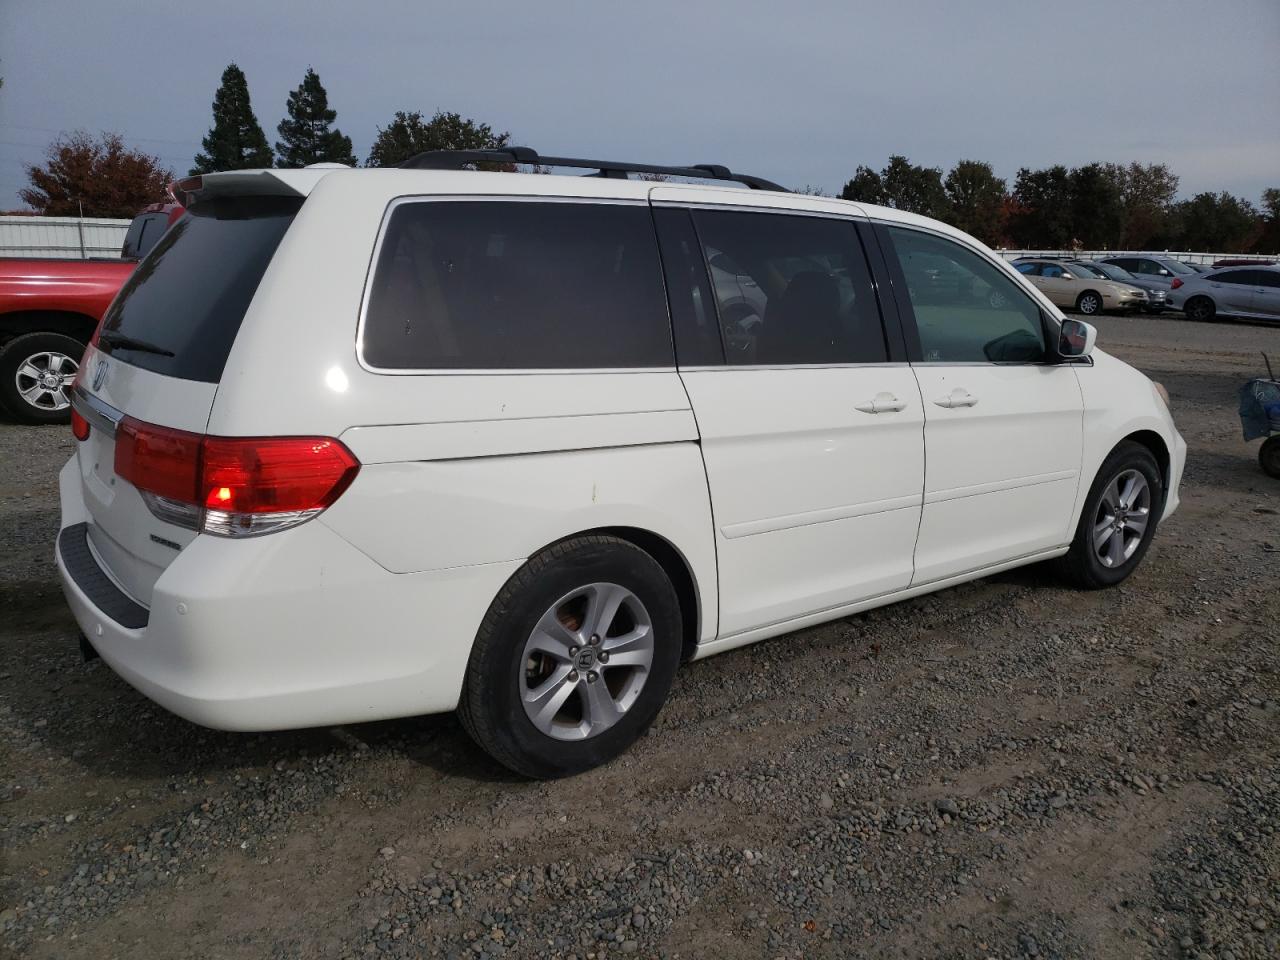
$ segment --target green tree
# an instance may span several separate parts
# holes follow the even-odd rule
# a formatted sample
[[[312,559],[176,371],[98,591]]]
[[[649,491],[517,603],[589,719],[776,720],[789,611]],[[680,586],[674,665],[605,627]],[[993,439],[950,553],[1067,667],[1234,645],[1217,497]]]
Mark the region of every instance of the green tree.
[[[163,166],[158,158],[126,147],[120,135],[104,132],[97,140],[82,130],[58,137],[49,147],[45,164],[27,166],[26,171],[31,186],[18,191],[21,199],[42,215],[131,218],[145,205],[166,199],[166,185],[175,178],[173,171]]]
[[[1182,228],[1179,245],[1184,249],[1231,253],[1247,251],[1255,243],[1262,228],[1262,222],[1257,210],[1247,201],[1225,192],[1218,194],[1204,192],[1178,205]]]
[[[1113,249],[1122,242],[1125,213],[1121,187],[1111,169],[1099,163],[1094,163],[1071,170],[1068,176],[1068,188],[1070,196],[1071,239],[1088,249],[1107,248]]]
[[[912,165],[905,156],[893,155],[880,175],[884,188],[887,204],[891,207],[939,219],[944,218],[949,211],[940,169]]]
[[[957,163],[943,181],[950,212],[943,218],[958,228],[993,246],[1000,242],[1003,234],[1006,182],[996,176],[990,164],[971,160],[962,160]]]
[[[281,139],[275,145],[278,167],[300,167],[319,162],[334,162],[355,166],[357,161],[353,153],[351,139],[330,126],[336,121],[336,111],[329,108],[327,94],[316,71],[308,67],[302,83],[289,94],[286,107],[288,115],[276,127]]]
[[[1043,170],[1020,169],[1017,173],[1012,194],[1013,206],[1008,227],[1011,238],[1016,245],[1025,248],[1058,249],[1069,247],[1072,237],[1071,194],[1068,169],[1064,166],[1057,165]]]
[[[510,136],[508,132],[495,133],[489,124],[479,123],[469,118],[463,118],[457,113],[438,112],[428,121],[424,121],[421,112],[397,111],[390,125],[379,129],[366,162],[366,167],[386,167],[395,166],[419,153],[432,150],[459,150],[492,149],[507,146]]]
[[[854,177],[846,183],[840,194],[840,198],[846,200],[881,205],[885,204],[885,193],[883,181],[877,172],[863,165],[859,165],[855,171]]]
[[[1108,164],[1104,167],[1120,190],[1123,208],[1123,224],[1121,237],[1115,241],[1116,248],[1131,249],[1146,249],[1152,246],[1155,240],[1169,236],[1174,225],[1171,215],[1180,180],[1163,164],[1141,164],[1134,162],[1128,165]]]
[[[217,171],[269,167],[273,166],[273,157],[265,135],[252,110],[245,73],[233,62],[224,71],[212,105],[214,124],[202,141],[204,152],[196,155],[190,174],[195,175]]]
[[[1263,191],[1262,200],[1262,212],[1263,220],[1258,239],[1253,248],[1254,252],[1273,254],[1280,253],[1280,188],[1269,188]]]

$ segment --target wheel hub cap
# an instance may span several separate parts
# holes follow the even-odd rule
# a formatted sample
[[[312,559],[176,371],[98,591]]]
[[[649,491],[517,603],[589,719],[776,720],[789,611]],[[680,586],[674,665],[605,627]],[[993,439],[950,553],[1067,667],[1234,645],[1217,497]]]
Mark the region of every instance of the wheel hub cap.
[[[1136,470],[1131,469],[1120,472],[1104,489],[1094,520],[1094,546],[1096,557],[1104,567],[1115,568],[1129,560],[1141,544],[1149,522],[1152,499],[1151,489],[1144,475]]]

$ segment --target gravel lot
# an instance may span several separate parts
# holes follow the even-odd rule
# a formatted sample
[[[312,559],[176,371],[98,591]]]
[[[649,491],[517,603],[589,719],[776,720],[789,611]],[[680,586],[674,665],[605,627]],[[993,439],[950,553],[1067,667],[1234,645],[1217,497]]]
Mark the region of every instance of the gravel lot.
[[[67,429],[0,427],[0,955],[40,957],[797,957],[1211,957],[1220,960],[1280,957],[1280,483],[1264,476],[1235,419],[1236,388],[1261,370],[1260,348],[1280,359],[1280,330],[1237,325],[1197,326],[1175,320],[1102,318],[1100,344],[1167,384],[1190,451],[1181,511],[1162,529],[1141,571],[1118,590],[1085,594],[1062,588],[1045,569],[1028,568],[686,666],[653,732],[617,764],[554,784],[517,781],[486,759],[449,716],[254,737],[205,731],[150,705],[100,663],[82,664],[50,559],[57,523],[56,472],[73,447]]]

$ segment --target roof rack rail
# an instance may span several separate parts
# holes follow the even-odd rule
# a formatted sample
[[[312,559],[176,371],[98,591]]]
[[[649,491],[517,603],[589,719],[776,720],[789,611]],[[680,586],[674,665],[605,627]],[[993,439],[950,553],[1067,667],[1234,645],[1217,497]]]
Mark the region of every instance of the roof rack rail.
[[[768,180],[750,175],[733,173],[725,166],[713,164],[698,164],[682,167],[562,157],[545,157],[528,147],[507,147],[495,149],[465,150],[437,150],[420,153],[399,164],[400,168],[419,169],[460,170],[469,165],[481,163],[520,164],[593,169],[598,171],[594,176],[625,179],[627,173],[643,173],[703,179],[739,182],[752,189],[782,192],[790,192],[783,187]]]

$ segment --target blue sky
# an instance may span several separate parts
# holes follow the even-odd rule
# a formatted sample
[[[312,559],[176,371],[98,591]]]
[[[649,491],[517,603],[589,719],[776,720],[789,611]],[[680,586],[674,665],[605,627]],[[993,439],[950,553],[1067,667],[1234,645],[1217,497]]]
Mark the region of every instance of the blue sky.
[[[793,186],[809,184],[837,193],[859,163],[879,168],[892,152],[945,169],[962,157],[986,160],[1011,181],[1018,167],[1108,161],[1166,162],[1181,178],[1181,194],[1225,189],[1257,202],[1264,186],[1280,186],[1280,4],[1273,0],[1160,0],[1054,3],[1017,0],[830,2],[541,2],[241,2],[191,5],[147,0],[2,0],[0,18],[0,207],[16,206],[25,163],[40,161],[47,143],[63,130],[115,131],[184,174],[211,121],[211,102],[223,67],[235,60],[247,73],[255,111],[273,144],[288,93],[311,65],[320,73],[341,126],[363,160],[377,130],[398,110],[454,110],[512,132],[514,141],[551,153],[671,163],[718,162]]]

